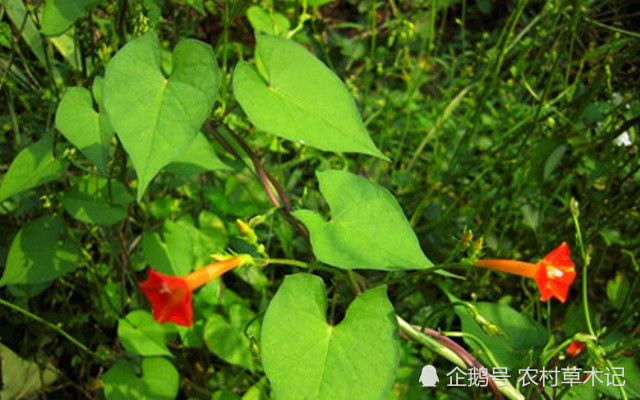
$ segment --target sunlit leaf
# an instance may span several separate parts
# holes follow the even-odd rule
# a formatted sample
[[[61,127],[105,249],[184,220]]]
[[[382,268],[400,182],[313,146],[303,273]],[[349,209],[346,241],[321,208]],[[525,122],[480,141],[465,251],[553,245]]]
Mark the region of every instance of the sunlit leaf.
[[[107,67],[105,79],[104,102],[109,118],[132,162],[138,176],[138,200],[142,197],[147,186],[160,169],[168,164],[189,148],[204,121],[211,111],[219,86],[220,74],[211,46],[199,41],[190,39],[180,41],[172,54],[172,70],[168,77],[163,74],[160,43],[156,35],[151,32],[130,42],[116,54]]]
[[[99,108],[99,112],[94,109],[91,93],[87,89],[80,87],[72,87],[67,89],[58,107],[55,120],[56,126],[64,136],[103,172],[105,173],[109,155],[109,145],[114,132],[106,114],[102,109],[101,99],[95,98]],[[94,82],[95,91],[101,92],[102,84],[102,78],[97,78]]]
[[[331,170],[317,173],[321,191],[330,206],[332,217],[330,221],[325,221],[318,213],[308,210],[300,210],[293,213],[309,228],[313,251],[318,260],[337,267],[349,269],[371,269],[386,270],[425,269],[433,265],[422,251],[416,236],[394,196],[382,187],[368,180],[344,171]]]
[[[345,86],[336,75],[315,57],[295,42],[274,36],[258,35],[255,53],[256,68],[242,61],[237,64],[233,78],[233,87],[235,96],[252,123],[263,130],[293,141],[302,142],[322,150],[337,152],[358,152],[386,159],[372,141],[362,121],[354,100]]]
[[[399,360],[399,342],[394,310],[386,295],[386,287],[382,286],[369,290],[355,299],[349,307],[343,320],[336,325],[331,325],[326,321],[327,301],[322,278],[307,274],[287,275],[271,302],[264,317],[261,341],[263,367],[279,400],[318,399],[381,399],[385,398],[394,380]]]

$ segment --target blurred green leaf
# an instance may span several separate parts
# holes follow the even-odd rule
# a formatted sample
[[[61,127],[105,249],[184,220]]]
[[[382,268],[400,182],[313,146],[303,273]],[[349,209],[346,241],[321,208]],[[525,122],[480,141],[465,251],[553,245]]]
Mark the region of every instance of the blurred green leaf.
[[[41,23],[41,33],[48,36],[58,36],[70,28],[73,23],[87,12],[90,7],[101,2],[101,0],[48,0],[43,11]]]
[[[133,399],[144,400],[173,400],[177,396],[179,387],[179,375],[172,363],[165,359],[160,357],[142,358],[141,365],[142,375],[138,374],[131,363],[125,359],[118,359],[114,365],[103,375],[104,391],[107,400],[129,400]]]
[[[612,361],[613,368],[617,370],[606,370],[602,373],[610,373],[609,381],[607,381],[606,376],[600,375],[600,378],[604,381],[596,386],[598,391],[612,398],[620,399],[623,398],[619,388],[613,385],[614,381],[612,372],[620,376],[620,382],[615,385],[623,384],[626,392],[629,399],[636,399],[640,398],[640,369],[633,357],[625,357]]]
[[[230,390],[222,390],[215,392],[212,397],[211,400],[241,400],[240,396],[234,392]]]
[[[163,274],[175,276],[182,276],[189,272],[188,268],[174,268],[167,245],[163,242],[159,234],[151,231],[144,231],[142,238],[142,243],[143,253],[147,264]]]
[[[20,152],[13,160],[7,172],[4,176],[0,188],[0,202],[1,202],[17,194],[27,190],[60,178],[64,173],[67,167],[67,163],[57,160],[52,154],[53,134],[46,134],[38,141],[29,145]]]
[[[268,13],[260,6],[255,5],[247,8],[247,17],[251,25],[256,32],[257,33],[264,33],[278,36],[282,36],[286,34],[290,28],[290,21],[283,15],[276,12]]]
[[[36,57],[41,65],[46,65],[46,58],[43,43],[38,30],[32,18],[28,13],[23,1],[24,0],[2,0],[1,2],[4,7],[6,13],[18,32],[18,34],[27,44],[29,48]]]
[[[63,206],[68,213],[78,220],[88,223],[94,223],[100,225],[112,225],[125,219],[127,215],[127,205],[131,203],[134,199],[121,182],[93,176],[85,175],[79,179],[75,179],[71,188],[64,192],[61,199]]]
[[[311,6],[321,6],[332,2],[335,0],[308,0],[307,4]]]
[[[550,178],[552,173],[559,166],[560,162],[566,151],[566,145],[560,145],[555,148],[548,157],[544,164],[543,178],[546,182]]]
[[[228,320],[223,316],[219,314],[214,314],[209,317],[204,329],[204,340],[209,350],[216,355],[230,364],[237,365],[250,370],[256,370],[256,363],[251,349],[253,345],[249,337],[254,338],[257,342],[259,330],[259,326],[258,322],[254,320],[255,316],[254,312],[250,309],[244,306],[237,304],[232,304],[229,309],[229,316]]]
[[[490,0],[476,0],[476,4],[481,13],[485,14],[489,14],[491,13],[492,5]]]
[[[58,379],[60,373],[49,361],[45,365],[41,365],[35,362],[23,359],[7,347],[0,343],[0,356],[1,386],[0,399],[14,400],[31,399],[35,398]]]
[[[188,218],[183,218],[177,221],[166,220],[162,232],[165,243],[157,233],[146,231],[143,235],[143,251],[148,264],[162,273],[177,276],[184,276],[193,270],[204,266],[213,261],[210,256],[224,249],[227,244],[227,235],[223,224],[216,215],[207,211],[202,211],[199,216],[199,228]]]
[[[408,269],[426,269],[433,265],[421,250],[418,240],[396,199],[384,188],[366,179],[343,171],[330,170],[317,173],[320,190],[331,208],[332,218],[328,223],[315,211],[305,210],[294,211],[294,215],[303,222],[309,230],[314,254],[321,261],[340,268],[351,269],[403,270]]]
[[[571,303],[567,308],[564,317],[563,329],[566,336],[570,337],[579,332],[588,332],[588,330],[583,307],[581,303]],[[590,316],[594,329],[598,329],[599,325],[598,323],[597,312],[593,304],[589,304],[589,310]]]
[[[0,286],[11,284],[32,284],[49,282],[77,269],[80,250],[74,241],[63,239],[64,233],[64,224],[62,218],[55,216],[43,216],[22,226],[14,238],[9,251],[6,267],[0,281]]]
[[[613,306],[617,309],[621,309],[629,293],[630,287],[629,281],[624,273],[618,270],[615,277],[607,282],[606,289],[607,295],[609,300]]]
[[[475,320],[467,309],[462,306],[456,306],[455,311],[461,321],[463,332],[473,335],[490,350],[500,366],[510,369],[516,369],[528,360],[527,355],[530,351],[539,352],[546,343],[548,339],[547,331],[541,324],[507,306],[485,302],[473,302],[480,314],[491,323],[496,325],[504,335],[500,336],[488,335]],[[466,344],[482,355],[484,351],[474,339],[464,338]]]
[[[360,295],[350,305],[343,320],[335,326],[328,324],[326,318],[327,304],[324,284],[321,278],[308,274],[287,275],[268,307],[264,318],[261,339],[263,365],[277,398],[281,400],[314,399],[384,399],[393,384],[399,360],[399,341],[394,309],[386,296],[386,286],[379,286]]]
[[[123,318],[119,319],[117,333],[123,346],[128,352],[142,356],[171,356],[172,354],[167,347],[165,342],[166,336],[166,332],[163,326],[154,320],[153,316],[148,312],[141,310],[137,310],[129,313]]]

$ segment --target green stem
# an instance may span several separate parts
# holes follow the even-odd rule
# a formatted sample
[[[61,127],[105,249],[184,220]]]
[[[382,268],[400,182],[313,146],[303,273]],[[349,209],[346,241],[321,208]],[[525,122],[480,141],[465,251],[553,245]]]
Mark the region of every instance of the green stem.
[[[458,354],[446,346],[440,343],[434,338],[416,330],[413,326],[399,316],[396,316],[400,329],[406,336],[444,358],[461,368],[467,368],[468,366]],[[503,387],[498,386],[498,390],[506,397],[513,400],[524,400],[524,396],[507,381],[507,385]]]
[[[71,342],[79,348],[89,354],[95,358],[97,357],[88,347],[72,336],[60,327],[20,307],[1,298],[0,299],[0,304],[1,304],[32,319],[43,324],[48,327],[52,329],[69,340]]]
[[[299,267],[302,268],[310,268],[309,264],[301,261],[288,259],[271,258],[265,259],[255,258],[256,261],[264,262],[268,264],[279,264]]]
[[[624,387],[624,384],[621,383],[619,378],[618,376],[614,376],[614,378],[619,389],[621,396],[623,400],[628,400],[628,396]],[[607,366],[612,372],[613,374],[613,365],[610,360],[606,360],[605,362]]]
[[[357,295],[358,295],[362,294],[362,290],[360,286],[353,270],[347,270],[347,277],[350,284]]]
[[[458,337],[467,338],[473,341],[484,351],[486,356],[491,363],[494,367],[499,366],[499,364],[489,349],[484,342],[482,342],[479,338],[474,335],[464,332],[453,332],[443,331],[442,334],[448,337]]]
[[[547,365],[552,358],[560,352],[570,345],[573,340],[573,338],[569,338],[564,341],[558,346],[550,353],[548,355],[544,356],[543,357],[541,364],[543,365]]]
[[[581,254],[583,264],[582,279],[582,296],[584,313],[589,333],[593,336],[596,337],[595,331],[594,331],[590,316],[589,309],[587,286],[588,280],[588,268],[589,260],[584,245],[581,230],[579,223],[578,216],[577,205],[575,205],[576,211],[572,211],[572,215],[576,231],[576,237]]]

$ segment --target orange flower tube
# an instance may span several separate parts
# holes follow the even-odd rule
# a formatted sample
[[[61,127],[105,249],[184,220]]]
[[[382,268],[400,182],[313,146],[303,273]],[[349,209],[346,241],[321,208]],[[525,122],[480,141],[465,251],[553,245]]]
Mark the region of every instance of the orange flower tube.
[[[478,260],[474,262],[475,266],[492,269],[498,271],[509,273],[534,279],[539,289],[541,296],[541,301],[546,301],[552,296],[565,303],[569,288],[576,276],[575,266],[570,257],[570,249],[565,241],[562,244],[547,255],[537,264],[513,260],[491,259]]]
[[[222,261],[218,261],[196,270],[184,277],[169,276],[158,272],[151,267],[147,280],[140,283],[139,287],[151,303],[154,319],[161,323],[171,322],[188,327],[193,325],[192,292],[200,287],[234,268],[251,261],[251,257],[247,255],[240,255]]]

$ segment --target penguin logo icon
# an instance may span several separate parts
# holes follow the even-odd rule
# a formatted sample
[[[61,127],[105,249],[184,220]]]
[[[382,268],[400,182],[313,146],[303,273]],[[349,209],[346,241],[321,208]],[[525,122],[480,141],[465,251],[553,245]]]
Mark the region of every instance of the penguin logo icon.
[[[423,387],[435,387],[437,382],[439,382],[436,369],[431,365],[425,365],[422,369],[421,375],[419,379],[419,383],[421,383]]]

